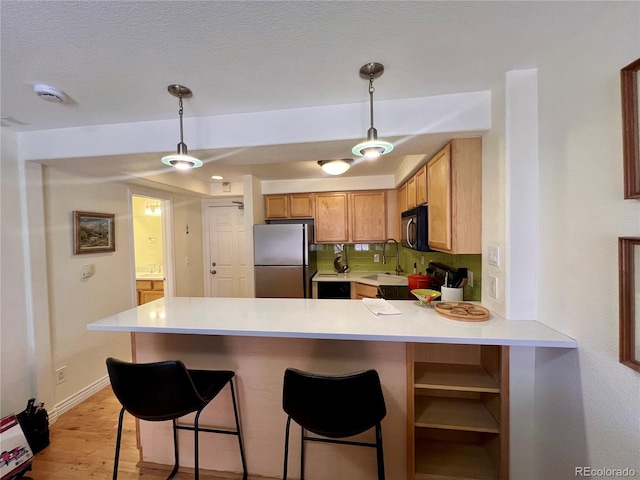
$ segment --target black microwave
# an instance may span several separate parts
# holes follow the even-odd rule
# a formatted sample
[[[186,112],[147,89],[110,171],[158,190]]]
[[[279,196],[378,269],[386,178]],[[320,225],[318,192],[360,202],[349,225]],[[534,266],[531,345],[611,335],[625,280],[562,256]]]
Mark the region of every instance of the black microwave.
[[[420,251],[431,251],[428,245],[428,206],[420,206],[401,214],[401,244],[405,247]]]

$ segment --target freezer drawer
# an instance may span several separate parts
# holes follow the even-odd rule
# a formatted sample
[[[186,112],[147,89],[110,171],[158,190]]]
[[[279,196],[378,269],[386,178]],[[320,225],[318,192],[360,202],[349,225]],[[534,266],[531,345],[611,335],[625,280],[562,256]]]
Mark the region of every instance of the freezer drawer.
[[[306,292],[305,285],[307,268],[300,266],[255,266],[255,294],[257,298],[304,298]]]

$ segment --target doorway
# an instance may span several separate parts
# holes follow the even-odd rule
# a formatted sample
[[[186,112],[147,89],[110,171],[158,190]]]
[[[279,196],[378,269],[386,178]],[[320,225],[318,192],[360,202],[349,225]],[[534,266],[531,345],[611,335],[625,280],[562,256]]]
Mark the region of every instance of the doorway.
[[[247,276],[246,243],[243,205],[241,201],[233,203],[206,205],[205,252],[207,268],[205,272],[205,288],[206,296],[213,297],[248,297]]]
[[[135,288],[136,305],[140,305],[168,295],[170,283],[167,273],[170,268],[170,254],[167,250],[166,229],[167,210],[170,205],[169,200],[145,194],[131,193],[131,207],[133,256],[136,290]]]

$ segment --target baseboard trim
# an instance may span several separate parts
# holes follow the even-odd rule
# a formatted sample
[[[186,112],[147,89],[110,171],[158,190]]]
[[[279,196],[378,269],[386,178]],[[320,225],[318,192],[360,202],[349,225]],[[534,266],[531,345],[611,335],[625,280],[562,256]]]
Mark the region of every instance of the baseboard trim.
[[[58,417],[84,401],[110,384],[110,381],[108,375],[105,376],[87,386],[75,394],[56,404],[54,406],[53,410],[48,412],[50,424],[55,423]]]

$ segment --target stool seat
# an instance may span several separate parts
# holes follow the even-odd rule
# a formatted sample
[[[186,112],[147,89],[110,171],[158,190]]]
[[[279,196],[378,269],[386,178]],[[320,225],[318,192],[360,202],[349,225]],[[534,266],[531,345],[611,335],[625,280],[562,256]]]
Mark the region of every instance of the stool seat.
[[[199,432],[218,433],[238,436],[244,480],[248,477],[233,383],[234,372],[225,370],[188,370],[180,360],[174,360],[141,364],[126,362],[108,357],[106,364],[114,394],[122,406],[119,418],[113,478],[117,480],[117,474],[124,411],[139,419],[147,421],[172,421],[173,427],[174,452],[175,462],[174,467],[168,478],[173,478],[178,471],[179,463],[179,455],[177,437],[177,430],[194,430],[194,453],[195,479],[199,479]],[[230,386],[236,426],[236,430],[228,430],[198,427],[199,417],[202,411],[222,390],[227,384]],[[177,419],[196,411],[193,425],[178,424]]]
[[[285,454],[283,479],[287,479],[289,438],[291,419],[301,426],[301,454],[300,479],[304,480],[304,451],[305,441],[325,442],[376,448],[378,476],[379,480],[384,480],[384,461],[382,441],[381,421],[386,415],[386,408],[378,373],[374,370],[370,370],[342,375],[322,375],[289,368],[285,371],[283,387],[283,409],[288,415],[285,436]],[[360,434],[375,427],[376,441],[372,443],[346,440],[342,439]],[[322,437],[306,435],[306,430]]]

